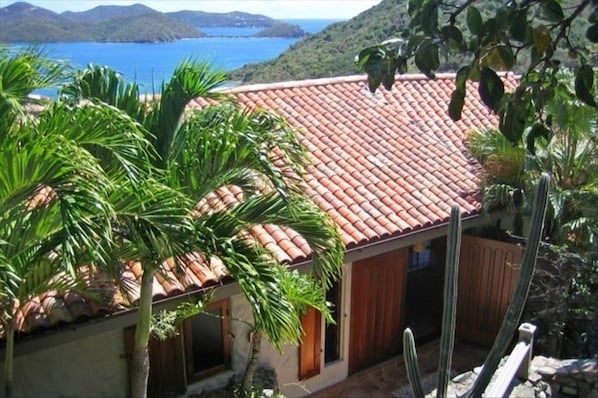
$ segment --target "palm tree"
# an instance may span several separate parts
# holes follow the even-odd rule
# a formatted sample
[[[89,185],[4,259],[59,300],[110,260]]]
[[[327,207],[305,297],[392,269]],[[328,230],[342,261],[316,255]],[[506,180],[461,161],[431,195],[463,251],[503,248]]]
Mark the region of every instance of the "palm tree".
[[[75,102],[85,98],[104,102],[124,110],[143,125],[153,150],[152,164],[156,167],[156,178],[197,205],[196,209],[189,208],[186,227],[194,231],[178,247],[169,245],[178,240],[180,230],[156,240],[147,239],[145,232],[137,234],[148,249],[136,256],[143,265],[143,271],[133,361],[132,396],[145,396],[149,366],[147,350],[152,301],[153,277],[169,254],[176,260],[186,252],[195,251],[220,258],[241,287],[252,308],[256,326],[276,346],[280,347],[283,342],[297,342],[301,335],[300,313],[282,283],[283,268],[271,254],[257,244],[251,236],[252,228],[257,225],[272,224],[292,229],[304,237],[311,249],[314,269],[324,287],[338,275],[342,258],[342,243],[334,226],[317,207],[303,194],[300,177],[306,164],[303,150],[294,133],[282,119],[272,114],[259,111],[244,111],[231,104],[214,105],[199,112],[185,113],[188,102],[199,96],[220,97],[212,90],[224,81],[224,74],[210,71],[208,65],[184,60],[176,69],[171,79],[162,85],[161,95],[144,102],[135,83],[128,84],[115,72],[102,67],[94,67],[85,71],[62,93]],[[206,199],[223,189],[234,190],[238,204],[217,209],[205,209]]]
[[[0,120],[0,131],[6,131],[16,123],[30,116],[26,105],[41,103],[43,99],[30,95],[37,90],[52,88],[56,88],[66,75],[66,67],[45,57],[44,53],[38,49],[30,48],[16,52],[0,49],[0,75],[2,79],[0,89],[0,112],[3,116]]]
[[[598,121],[595,110],[577,100],[566,83],[567,74],[557,83],[555,99],[547,105],[547,110],[553,117],[553,134],[546,142],[539,146],[529,168],[536,172],[540,170],[549,170],[552,175],[553,188],[549,197],[548,234],[555,243],[561,243],[584,250],[592,249],[598,245],[598,167]]]
[[[576,100],[570,85],[571,77],[563,73],[553,87],[556,97],[546,106],[548,118],[552,127],[543,139],[536,140],[535,151],[531,152],[522,145],[515,146],[507,141],[498,131],[491,130],[472,132],[469,138],[469,145],[472,152],[484,165],[488,173],[484,190],[484,199],[486,211],[495,208],[520,208],[514,205],[523,201],[519,196],[527,197],[533,190],[533,181],[544,172],[550,173],[552,188],[550,194],[545,229],[545,234],[552,243],[565,245],[587,251],[598,243],[598,217],[596,204],[598,200],[598,125],[594,109]],[[533,134],[531,130],[526,134]]]
[[[28,91],[38,88],[40,82],[48,82],[48,79],[38,76],[43,70],[33,68],[47,63],[29,52],[0,60],[0,79],[3,83],[1,94],[0,117],[3,127],[0,137],[0,319],[6,342],[6,352],[4,374],[6,397],[12,395],[14,335],[23,308],[34,298],[45,292],[78,289],[90,294],[87,288],[87,282],[94,264],[102,265],[108,262],[106,247],[112,242],[112,222],[114,211],[109,195],[113,191],[115,174],[135,175],[140,173],[135,164],[145,151],[144,142],[137,125],[126,115],[114,108],[105,106],[71,106],[52,102],[33,120],[26,116],[24,108]],[[93,152],[112,153],[107,158],[114,173],[109,174]],[[86,268],[85,276],[79,272],[83,264]]]

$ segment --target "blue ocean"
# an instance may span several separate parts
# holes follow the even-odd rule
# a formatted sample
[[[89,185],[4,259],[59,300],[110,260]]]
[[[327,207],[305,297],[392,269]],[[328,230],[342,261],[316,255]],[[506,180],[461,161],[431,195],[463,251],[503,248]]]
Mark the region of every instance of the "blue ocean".
[[[227,71],[235,69],[249,63],[254,63],[273,59],[283,52],[300,39],[280,38],[253,38],[249,36],[259,31],[259,28],[200,28],[209,36],[204,38],[179,40],[175,42],[161,43],[100,43],[92,42],[44,44],[42,48],[50,58],[61,60],[76,68],[82,68],[90,64],[108,65],[123,74],[127,80],[135,80],[142,85],[144,91],[158,91],[161,82],[165,79],[169,78],[178,62],[187,58],[210,62],[216,68]],[[308,20],[285,20],[285,22],[300,25],[303,30],[311,34],[316,33],[338,20],[312,19]]]

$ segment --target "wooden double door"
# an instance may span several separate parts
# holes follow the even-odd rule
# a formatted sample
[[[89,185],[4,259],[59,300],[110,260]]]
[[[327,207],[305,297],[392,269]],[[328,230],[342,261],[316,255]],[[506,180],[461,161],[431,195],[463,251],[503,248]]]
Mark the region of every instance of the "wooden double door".
[[[353,263],[351,279],[350,335],[349,340],[349,374],[362,370],[385,360],[401,352],[401,345],[404,322],[407,272],[408,254],[408,248],[404,248],[365,259]]]

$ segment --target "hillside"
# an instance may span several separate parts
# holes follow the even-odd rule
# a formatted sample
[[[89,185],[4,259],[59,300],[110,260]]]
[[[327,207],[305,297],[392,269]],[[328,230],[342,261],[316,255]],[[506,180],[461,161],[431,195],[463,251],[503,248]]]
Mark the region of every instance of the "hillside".
[[[237,11],[224,13],[211,13],[200,11],[193,11],[185,10],[166,14],[189,25],[200,28],[205,27],[270,27],[275,24],[275,20],[266,16],[257,14],[251,14]]]
[[[247,82],[264,82],[292,80],[353,74],[359,72],[355,63],[355,57],[363,48],[387,39],[392,34],[406,26],[406,19],[401,19],[401,15],[406,15],[407,0],[386,0],[349,20],[333,24],[319,33],[311,35],[296,43],[274,60],[257,64],[251,64],[230,73],[230,79]]]
[[[80,41],[89,34],[86,31],[86,27],[80,23],[74,22],[54,12],[22,2],[19,2],[0,9],[0,20],[2,24],[0,31],[0,42],[41,42],[64,41]]]
[[[108,20],[128,17],[129,18],[135,17],[154,12],[156,11],[142,4],[135,4],[130,6],[98,6],[90,10],[79,12],[66,11],[60,14],[61,16],[74,21],[82,23],[96,23]]]
[[[49,42],[89,41],[108,42],[161,42],[193,37],[200,37],[205,36],[200,30],[150,8],[141,5],[123,6],[104,6],[81,12],[66,12],[62,14],[58,14],[46,9],[23,2],[19,2],[0,9],[0,17],[2,24],[0,31],[0,42],[12,43],[17,42],[30,42],[34,43]]]
[[[270,27],[262,30],[253,35],[255,37],[276,37],[295,38],[299,38],[307,36],[307,33],[298,25],[294,25],[282,22],[276,23]]]
[[[204,33],[195,28],[176,20],[169,16],[155,11],[134,17],[127,17],[115,18],[103,21],[96,24],[92,28],[95,33],[95,41],[112,42],[148,42],[150,43],[172,41],[187,38],[205,37]]]
[[[258,83],[347,75],[360,73],[354,59],[361,50],[388,39],[407,28],[409,21],[407,11],[409,0],[385,0],[377,5],[349,20],[331,25],[321,32],[307,37],[297,42],[275,59],[257,64],[250,64],[229,73],[229,78],[236,81]],[[583,38],[588,27],[587,14],[574,20],[570,28],[572,38]],[[477,5],[485,19],[494,13],[503,3],[497,0],[487,0]],[[461,62],[459,58],[443,59],[440,70],[446,71],[455,69]],[[557,53],[564,66],[574,66],[566,55],[566,49],[558,49]],[[570,4],[574,0],[565,0],[564,4]],[[416,73],[417,68],[409,68]],[[522,54],[523,60],[528,55]],[[463,30],[467,35],[467,29]]]
[[[0,42],[13,43],[28,42],[32,43],[85,41],[108,42],[161,42],[206,36],[198,27],[254,27],[273,28],[259,33],[260,37],[300,37],[306,34],[297,27],[282,24],[271,18],[262,15],[239,12],[219,13],[212,13],[197,11],[183,11],[171,13],[162,13],[140,4],[125,6],[99,6],[83,12],[75,12],[67,11],[61,14],[23,2],[18,2],[0,9],[0,20],[2,25],[0,31]]]

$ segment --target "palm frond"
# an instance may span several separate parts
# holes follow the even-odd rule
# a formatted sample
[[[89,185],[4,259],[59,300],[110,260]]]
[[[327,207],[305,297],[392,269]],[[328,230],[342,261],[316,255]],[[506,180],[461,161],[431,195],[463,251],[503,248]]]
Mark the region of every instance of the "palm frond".
[[[160,168],[164,168],[170,155],[172,144],[182,121],[186,107],[191,100],[198,97],[219,97],[218,93],[213,90],[225,82],[226,76],[224,72],[214,71],[209,63],[195,61],[188,58],[178,64],[170,80],[162,84],[162,90],[158,101],[152,102],[151,110],[146,120],[145,126],[153,135],[155,148],[158,154],[156,163]]]
[[[152,149],[144,134],[142,126],[137,123],[126,114],[111,106],[91,104],[91,103],[71,106],[60,102],[56,102],[40,115],[40,119],[37,128],[38,134],[49,137],[60,136],[64,140],[71,140],[73,144],[85,149],[99,161],[106,173],[114,175],[123,173],[133,180],[138,180],[150,173],[149,160]]]
[[[234,185],[241,187],[246,193],[253,193],[267,184],[276,189],[281,193],[298,191],[300,182],[299,176],[303,173],[306,162],[305,152],[293,130],[278,116],[268,112],[243,110],[232,104],[220,104],[195,113],[184,123],[176,137],[169,161],[169,166],[179,185],[187,188],[198,200],[221,186]]]
[[[144,102],[140,98],[140,94],[139,87],[136,82],[127,83],[122,75],[109,67],[97,65],[90,65],[85,69],[74,76],[71,82],[63,87],[60,94],[62,98],[74,103],[78,103],[82,100],[97,100],[122,110],[131,117],[140,123],[144,121],[146,107]]]
[[[0,58],[0,130],[4,134],[9,130],[16,120],[21,120],[27,117],[26,104],[35,101],[30,95],[38,89],[45,89],[54,87],[62,81],[66,68],[62,65],[47,58],[42,50],[32,48],[16,51]]]

